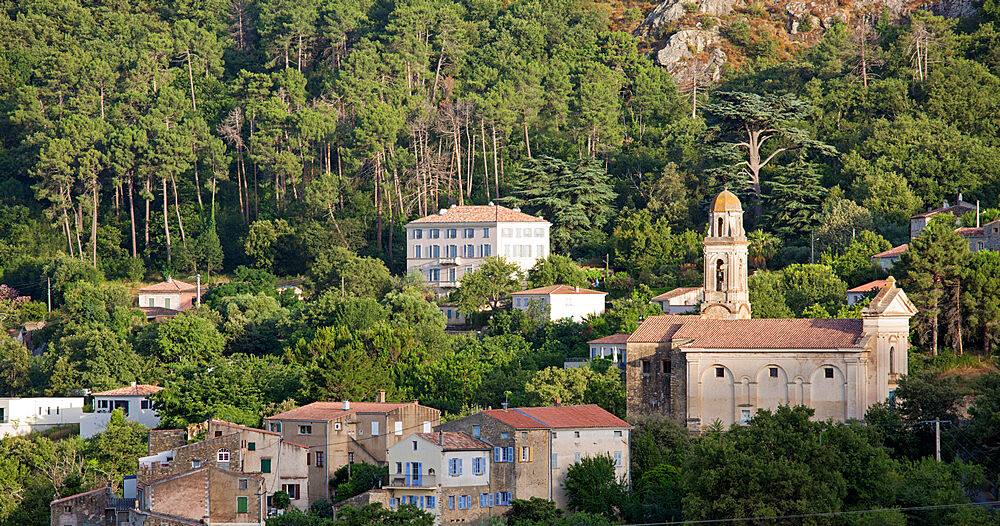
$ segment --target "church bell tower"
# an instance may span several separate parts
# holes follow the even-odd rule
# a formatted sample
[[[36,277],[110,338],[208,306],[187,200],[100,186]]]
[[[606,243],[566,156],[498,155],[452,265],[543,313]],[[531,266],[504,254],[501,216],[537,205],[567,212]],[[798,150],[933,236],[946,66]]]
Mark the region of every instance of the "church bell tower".
[[[701,309],[701,317],[707,319],[749,319],[751,315],[747,278],[748,243],[743,226],[743,211],[738,197],[727,190],[723,190],[712,202],[709,211],[709,221],[708,232],[704,242],[704,297]]]

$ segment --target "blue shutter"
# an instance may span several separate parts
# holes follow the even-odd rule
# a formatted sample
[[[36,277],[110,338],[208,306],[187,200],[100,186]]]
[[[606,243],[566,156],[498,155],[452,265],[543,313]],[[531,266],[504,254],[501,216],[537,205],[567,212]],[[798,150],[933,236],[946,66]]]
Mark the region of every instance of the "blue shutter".
[[[494,505],[494,496],[491,492],[488,496],[488,503],[489,507],[493,507]]]
[[[454,504],[455,504],[454,500],[455,500],[454,496],[449,496],[448,499],[448,503],[449,509],[454,509]]]
[[[413,463],[413,483],[418,486],[422,485],[422,463]]]
[[[457,461],[457,474],[460,475],[463,473],[462,464],[462,459],[458,458],[460,459],[456,459]]]
[[[425,506],[425,498],[424,496],[420,496],[420,501],[419,506],[420,508],[424,508]]]
[[[499,506],[501,503],[501,499],[500,492],[495,492],[495,505]]]
[[[500,462],[501,460],[501,448],[499,447],[494,447],[494,462]]]

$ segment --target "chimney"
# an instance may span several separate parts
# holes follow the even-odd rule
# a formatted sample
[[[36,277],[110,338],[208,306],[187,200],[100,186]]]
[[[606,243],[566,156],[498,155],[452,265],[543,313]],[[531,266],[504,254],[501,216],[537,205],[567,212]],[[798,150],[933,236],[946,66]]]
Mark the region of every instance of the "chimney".
[[[129,383],[131,387],[135,387],[137,386],[137,382],[133,381]]]
[[[947,199],[943,200],[943,208],[947,208],[949,205]]]
[[[170,275],[168,275],[166,280],[167,282],[168,283],[172,283],[172,276]]]
[[[412,402],[415,405],[419,405],[419,403],[418,399],[413,399]]]
[[[509,403],[506,401],[502,403],[502,407],[504,411],[507,411],[509,406]]]
[[[137,499],[137,479],[136,475],[130,475],[123,477],[123,498],[128,499]]]
[[[959,203],[963,202],[963,196],[961,192],[958,195],[958,197],[957,202]]]
[[[561,398],[557,397],[555,400],[555,406],[561,406]]]
[[[443,446],[444,441],[443,432],[444,431],[439,431],[439,445]]]
[[[343,410],[350,410],[350,403],[347,399],[342,402],[342,406]]]
[[[580,291],[580,287],[578,286],[574,286],[574,292],[578,292]]]
[[[386,399],[385,394],[385,390],[379,390],[377,395],[376,402],[381,403],[385,403]]]

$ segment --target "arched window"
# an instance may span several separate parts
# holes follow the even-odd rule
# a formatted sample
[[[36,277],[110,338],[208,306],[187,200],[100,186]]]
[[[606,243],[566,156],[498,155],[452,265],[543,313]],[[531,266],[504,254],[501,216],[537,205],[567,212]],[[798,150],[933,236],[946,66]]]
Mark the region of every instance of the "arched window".
[[[721,237],[724,235],[723,228],[723,223],[724,219],[722,217],[718,217],[717,237]]]
[[[222,462],[230,462],[230,452],[227,448],[222,448],[217,451],[217,461],[221,463]]]
[[[895,352],[894,347],[890,347],[889,354],[889,370],[890,374],[896,374],[895,359]]]
[[[718,259],[716,266],[716,291],[724,291],[724,263],[722,259]]]

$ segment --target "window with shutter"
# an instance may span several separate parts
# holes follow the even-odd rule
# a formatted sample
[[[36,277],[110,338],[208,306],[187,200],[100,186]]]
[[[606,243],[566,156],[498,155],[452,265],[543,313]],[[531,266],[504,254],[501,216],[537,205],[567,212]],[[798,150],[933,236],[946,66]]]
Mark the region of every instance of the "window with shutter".
[[[237,513],[248,513],[248,497],[242,496],[237,497]]]

